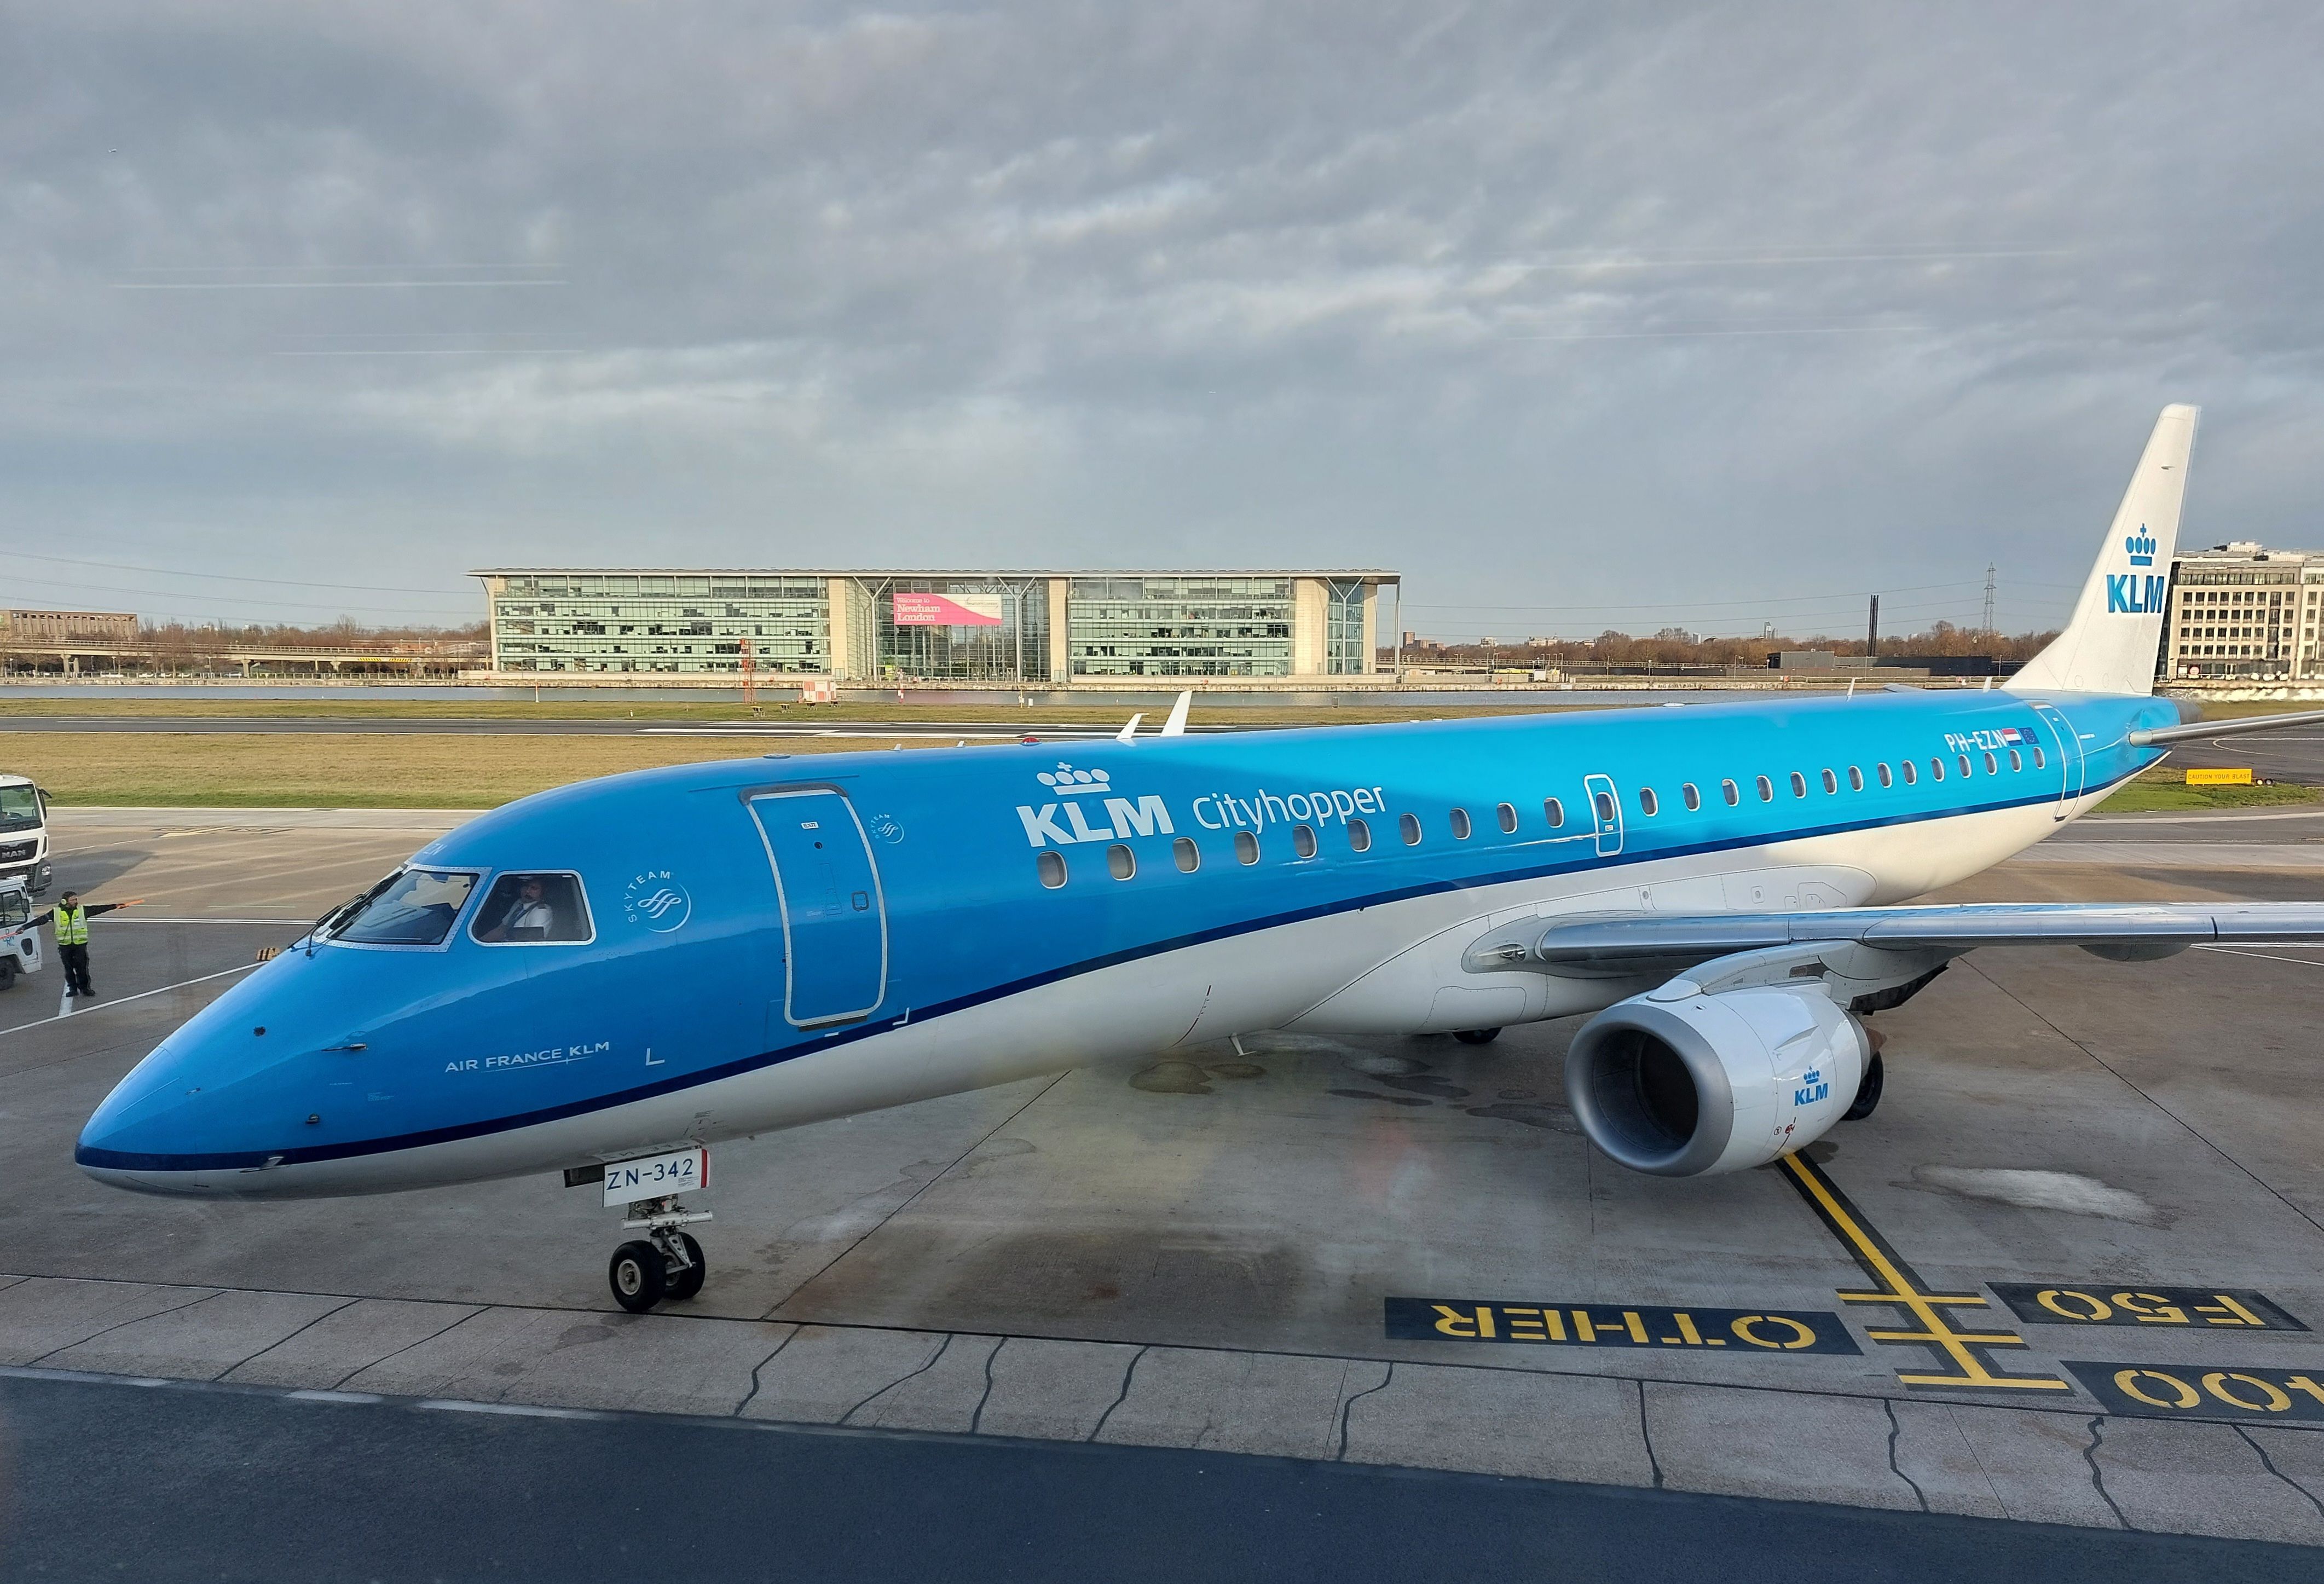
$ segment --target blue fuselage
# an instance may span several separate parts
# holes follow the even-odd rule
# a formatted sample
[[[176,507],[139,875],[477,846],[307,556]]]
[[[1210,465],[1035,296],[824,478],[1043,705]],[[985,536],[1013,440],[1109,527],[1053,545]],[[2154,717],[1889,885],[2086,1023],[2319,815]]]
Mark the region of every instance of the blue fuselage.
[[[151,1191],[248,1194],[360,1192],[577,1165],[663,1143],[714,1140],[1165,1045],[1287,1024],[1412,942],[1513,902],[1545,907],[1627,882],[1811,870],[1869,876],[1843,903],[1893,900],[1994,862],[2161,756],[2125,733],[2179,719],[2167,700],[2085,697],[2041,705],[2006,692],[1896,692],[1856,699],[1666,707],[1368,728],[725,760],[581,782],[488,813],[421,850],[410,866],[451,877],[463,896],[436,944],[309,941],[261,967],[158,1046],[88,1121],[77,1158],[106,1179]],[[559,939],[510,937],[507,878],[540,873],[571,912]]]

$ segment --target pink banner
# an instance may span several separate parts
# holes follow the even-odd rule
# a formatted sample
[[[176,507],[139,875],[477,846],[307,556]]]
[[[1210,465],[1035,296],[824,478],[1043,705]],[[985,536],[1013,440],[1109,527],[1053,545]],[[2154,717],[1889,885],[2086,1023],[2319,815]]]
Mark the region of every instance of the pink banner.
[[[893,620],[897,625],[995,626],[1003,625],[1001,594],[945,594],[899,592],[892,594]]]

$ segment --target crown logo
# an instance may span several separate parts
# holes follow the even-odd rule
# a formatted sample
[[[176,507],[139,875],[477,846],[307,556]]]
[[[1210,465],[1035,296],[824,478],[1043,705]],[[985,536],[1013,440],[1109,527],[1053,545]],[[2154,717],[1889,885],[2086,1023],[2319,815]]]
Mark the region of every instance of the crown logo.
[[[2152,566],[2157,541],[2145,531],[2144,524],[2137,531],[2125,539],[2125,548],[2129,551],[2129,565],[2135,566]]]
[[[1111,788],[1109,773],[1103,769],[1077,769],[1068,763],[1060,760],[1055,772],[1044,771],[1037,774],[1037,780],[1043,785],[1067,792],[1109,793]]]

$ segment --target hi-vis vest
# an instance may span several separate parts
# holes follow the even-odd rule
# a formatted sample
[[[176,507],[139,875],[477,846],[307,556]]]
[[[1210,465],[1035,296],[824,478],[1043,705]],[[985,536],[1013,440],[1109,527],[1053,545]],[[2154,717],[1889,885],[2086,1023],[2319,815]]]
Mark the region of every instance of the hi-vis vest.
[[[60,905],[55,911],[53,922],[57,944],[87,944],[88,938],[87,907],[69,907]]]

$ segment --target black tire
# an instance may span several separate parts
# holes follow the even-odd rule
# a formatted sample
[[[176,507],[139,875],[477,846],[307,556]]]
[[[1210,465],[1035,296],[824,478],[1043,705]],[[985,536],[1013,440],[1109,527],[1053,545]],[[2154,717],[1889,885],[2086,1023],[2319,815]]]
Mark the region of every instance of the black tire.
[[[1485,1045],[1496,1040],[1502,1031],[1499,1027],[1494,1028],[1459,1030],[1454,1032],[1454,1036],[1459,1042],[1471,1045]]]
[[[667,1290],[667,1260],[650,1242],[635,1240],[624,1243],[615,1250],[608,1267],[609,1282],[617,1303],[629,1312],[641,1313],[652,1310],[664,1297]]]
[[[1861,1120],[1872,1115],[1881,1098],[1885,1082],[1884,1064],[1880,1054],[1876,1050],[1866,1071],[1854,1101],[1842,1117],[1847,1120]]]
[[[683,1301],[695,1297],[703,1287],[706,1275],[706,1261],[701,1247],[694,1237],[682,1231],[678,1235],[690,1263],[688,1266],[673,1274],[669,1279],[666,1296],[669,1301]]]
[[[13,987],[19,972],[18,959],[13,951],[0,954],[0,991]]]

